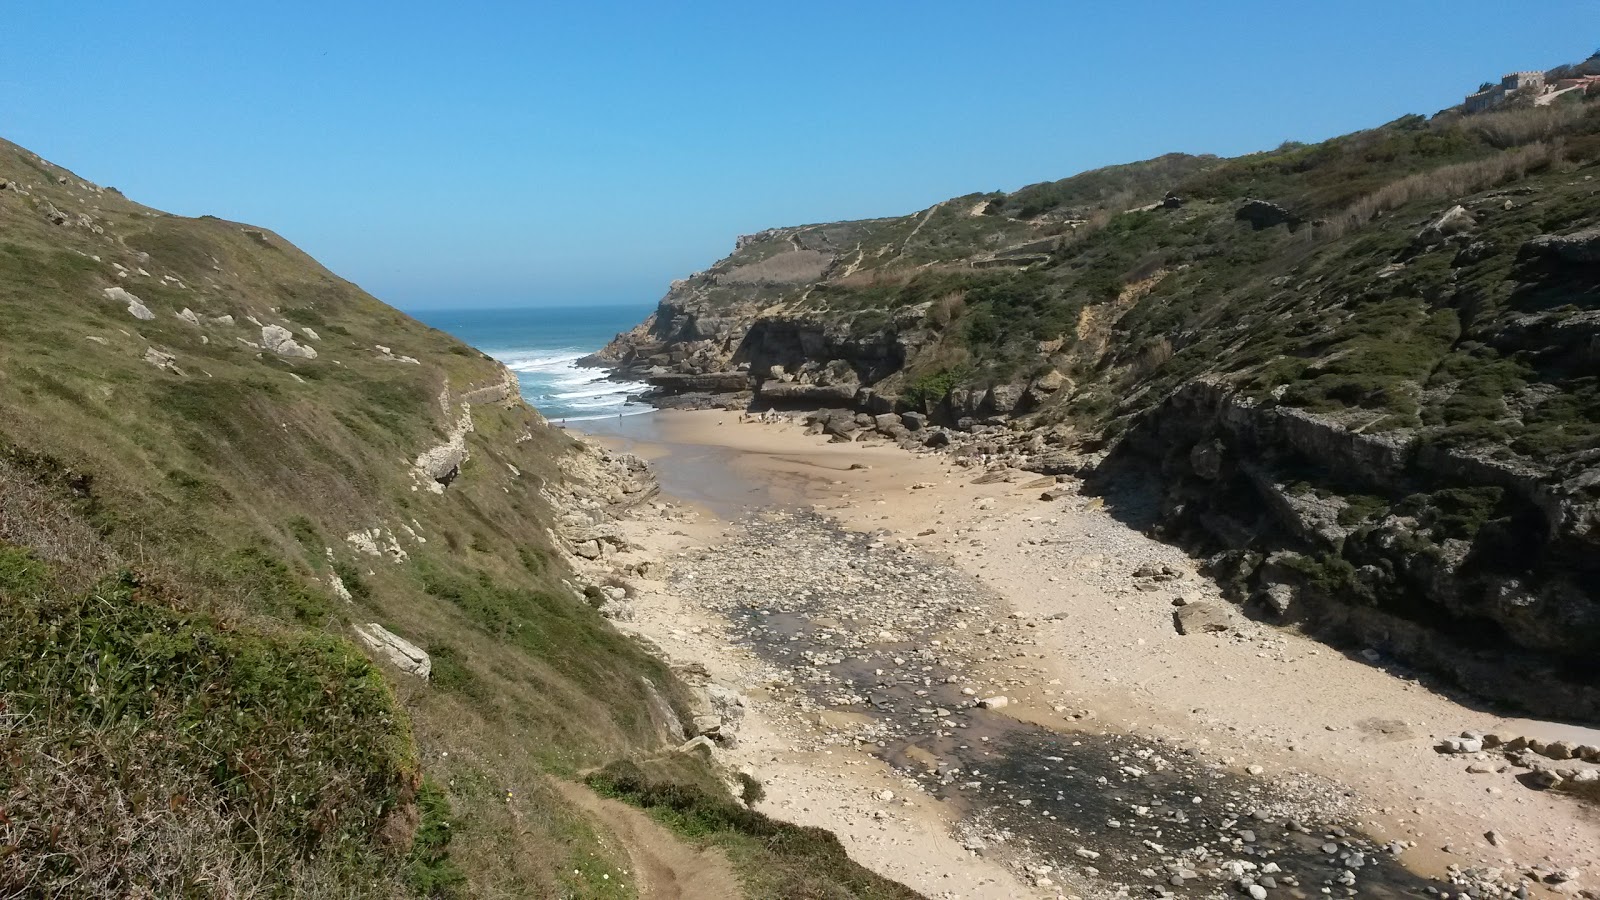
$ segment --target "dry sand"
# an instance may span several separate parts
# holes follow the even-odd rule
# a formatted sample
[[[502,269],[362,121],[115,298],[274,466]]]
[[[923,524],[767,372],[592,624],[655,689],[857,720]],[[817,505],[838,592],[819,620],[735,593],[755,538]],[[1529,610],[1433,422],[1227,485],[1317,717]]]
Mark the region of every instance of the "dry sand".
[[[1600,743],[1595,730],[1503,718],[1472,708],[1409,676],[1286,630],[1242,621],[1241,635],[1177,635],[1172,624],[1174,593],[1216,597],[1188,556],[1117,521],[1092,499],[1075,495],[1045,503],[1025,472],[1016,482],[973,485],[983,469],[955,466],[949,456],[912,454],[887,444],[833,444],[792,424],[745,423],[736,412],[663,412],[628,426],[635,437],[602,436],[603,443],[656,460],[665,490],[699,510],[699,526],[638,522],[634,538],[665,557],[716,537],[744,504],[810,505],[851,529],[881,531],[959,566],[994,589],[1023,618],[1040,620],[1029,657],[987,672],[994,686],[1020,701],[1019,716],[1062,727],[1106,729],[1200,743],[1227,766],[1262,766],[1265,776],[1305,772],[1345,786],[1371,814],[1361,825],[1375,837],[1416,841],[1405,862],[1423,875],[1441,878],[1447,866],[1553,865],[1583,867],[1586,888],[1600,877],[1600,814],[1567,796],[1530,790],[1508,773],[1468,774],[1466,758],[1434,753],[1434,741],[1469,729]],[[792,753],[789,739],[764,722],[758,696],[734,763],[753,767],[769,783],[769,813],[836,830],[858,861],[931,895],[957,897],[1051,896],[993,862],[966,854],[948,834],[949,811],[894,805],[888,819],[873,818],[873,795],[898,777],[870,757]],[[755,667],[748,653],[718,638],[716,617],[684,598],[655,593],[640,600],[637,627],[676,659],[703,661],[716,677],[736,682]],[[1139,590],[1131,572],[1145,563],[1168,564],[1188,577],[1155,591]]]

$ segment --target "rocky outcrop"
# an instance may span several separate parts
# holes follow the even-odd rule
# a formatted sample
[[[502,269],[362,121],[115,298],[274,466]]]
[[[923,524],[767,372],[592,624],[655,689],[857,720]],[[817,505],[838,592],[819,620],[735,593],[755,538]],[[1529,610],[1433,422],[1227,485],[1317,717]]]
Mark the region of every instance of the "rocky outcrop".
[[[1282,206],[1265,200],[1249,199],[1236,212],[1236,218],[1249,223],[1253,229],[1260,230],[1286,224],[1292,229],[1297,227],[1303,222],[1301,218]]]
[[[1114,493],[1122,479],[1159,477],[1158,531],[1209,555],[1212,571],[1253,611],[1363,646],[1376,646],[1399,659],[1446,675],[1474,691],[1534,713],[1600,719],[1600,684],[1591,662],[1600,652],[1600,602],[1586,586],[1600,583],[1600,520],[1592,470],[1572,477],[1463,450],[1418,444],[1403,433],[1367,435],[1327,417],[1248,398],[1222,383],[1201,381],[1188,383],[1138,421],[1089,478],[1097,490]]]
[[[466,436],[474,430],[470,404],[462,404],[459,413],[450,428],[448,439],[443,443],[423,451],[416,458],[413,464],[417,477],[418,484],[435,493],[441,493],[459,476],[462,464],[467,460],[469,453],[466,443]]]
[[[1552,257],[1563,262],[1577,264],[1591,264],[1600,262],[1600,225],[1563,235],[1543,235],[1532,239],[1524,245],[1524,252],[1531,255]]]

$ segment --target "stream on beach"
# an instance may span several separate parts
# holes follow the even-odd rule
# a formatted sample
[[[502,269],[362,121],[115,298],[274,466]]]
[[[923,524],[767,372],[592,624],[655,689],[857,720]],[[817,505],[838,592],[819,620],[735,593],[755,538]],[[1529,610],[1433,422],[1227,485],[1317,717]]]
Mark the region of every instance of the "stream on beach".
[[[852,746],[879,758],[959,814],[958,838],[973,853],[1005,853],[1127,896],[1411,897],[1451,891],[1407,871],[1397,855],[1403,847],[1378,843],[1351,825],[1352,803],[1336,786],[1258,778],[1223,768],[1194,746],[1029,723],[1002,711],[1008,699],[988,701],[996,683],[1023,683],[1032,642],[999,597],[960,570],[906,548],[884,535],[848,531],[807,509],[803,483],[755,483],[740,471],[733,449],[672,442],[651,415],[584,423],[586,430],[649,458],[665,493],[708,510],[733,526],[726,541],[696,551],[673,575],[673,589],[726,619],[731,640],[754,651],[766,666],[771,691],[801,733],[818,734],[816,746]]]

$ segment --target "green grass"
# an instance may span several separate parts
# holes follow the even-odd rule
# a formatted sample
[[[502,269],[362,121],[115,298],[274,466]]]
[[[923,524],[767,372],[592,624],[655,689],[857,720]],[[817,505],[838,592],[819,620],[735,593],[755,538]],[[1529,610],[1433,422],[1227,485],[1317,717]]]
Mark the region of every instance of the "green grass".
[[[379,835],[389,819],[411,802],[418,767],[407,718],[378,671],[348,643],[313,631],[256,631],[187,610],[165,589],[124,571],[79,596],[52,592],[49,568],[13,547],[2,547],[0,561],[0,686],[12,724],[0,742],[10,764],[0,768],[0,788],[8,797],[4,842],[12,851],[0,865],[0,884],[30,877],[43,893],[119,892],[140,885],[176,896],[203,882],[209,866],[251,877],[277,871],[311,870],[354,895],[380,896],[385,867]],[[119,848],[118,830],[127,814],[147,818],[149,847]],[[198,849],[184,827],[198,819],[225,828]],[[182,848],[196,853],[188,863],[162,859]],[[70,765],[75,758],[97,761],[87,772]]]
[[[598,793],[637,805],[675,832],[695,844],[719,847],[727,853],[751,897],[782,897],[788,900],[879,900],[912,900],[921,896],[903,886],[876,875],[851,861],[837,837],[827,830],[780,822],[734,800],[707,763],[691,753],[612,763],[586,780]]]

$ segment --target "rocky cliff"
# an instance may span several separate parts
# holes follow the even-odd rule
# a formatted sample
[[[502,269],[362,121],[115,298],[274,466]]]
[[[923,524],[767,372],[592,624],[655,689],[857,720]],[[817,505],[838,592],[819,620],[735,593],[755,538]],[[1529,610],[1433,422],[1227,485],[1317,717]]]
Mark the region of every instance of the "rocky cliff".
[[[595,360],[653,384],[658,403],[824,410],[810,418],[837,440],[879,439],[952,448],[974,461],[1083,475],[1106,490],[1114,508],[1136,482],[1160,496],[1152,519],[1128,499],[1127,514],[1204,554],[1249,610],[1442,673],[1486,697],[1541,714],[1600,719],[1600,304],[1600,215],[1595,210],[1600,104],[1578,102],[1479,116],[1410,116],[1373,130],[1230,160],[1173,156],[999,194],[966,195],[907,217],[773,230],[740,239],[731,256],[674,285],[651,318],[604,349]]]

